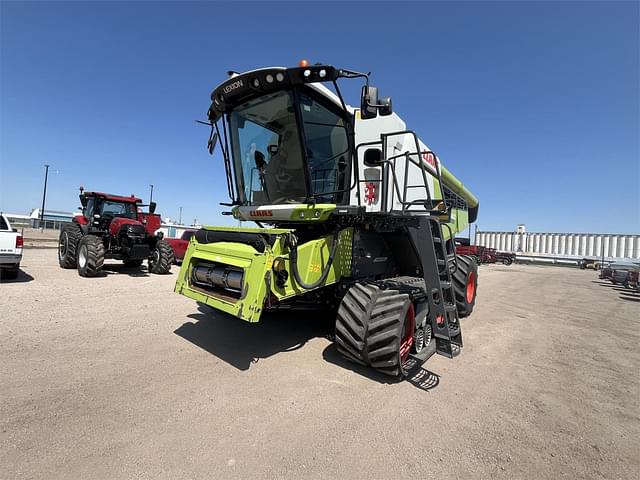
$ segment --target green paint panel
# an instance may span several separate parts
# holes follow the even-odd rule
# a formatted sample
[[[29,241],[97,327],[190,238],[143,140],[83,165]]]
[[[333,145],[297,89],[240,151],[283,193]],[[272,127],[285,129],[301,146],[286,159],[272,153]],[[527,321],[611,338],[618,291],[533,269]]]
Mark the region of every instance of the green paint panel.
[[[272,248],[267,247],[262,254],[249,245],[233,242],[221,242],[202,244],[192,237],[176,282],[175,291],[183,295],[249,322],[259,321],[267,296],[272,295],[279,299],[286,299],[308,292],[296,284],[291,269],[288,249],[283,249],[283,239],[292,229],[269,229],[238,227],[204,227],[210,230],[249,233],[266,233],[279,235]],[[190,280],[194,266],[201,262],[205,262],[242,268],[244,273],[242,295],[238,298],[221,289],[210,291],[191,284]],[[298,269],[304,283],[313,283],[319,278],[328,259],[333,241],[333,236],[330,235],[298,245]],[[351,274],[352,238],[352,227],[339,231],[339,241],[334,260],[326,279],[318,288],[328,286]],[[280,288],[275,285],[275,277],[272,267],[275,258],[283,262],[289,276],[284,286]]]

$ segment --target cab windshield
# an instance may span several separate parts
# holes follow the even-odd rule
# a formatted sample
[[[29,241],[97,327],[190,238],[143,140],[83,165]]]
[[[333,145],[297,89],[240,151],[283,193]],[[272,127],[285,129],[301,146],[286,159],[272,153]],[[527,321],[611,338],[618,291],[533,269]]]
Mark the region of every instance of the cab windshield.
[[[344,181],[349,149],[344,119],[303,92],[298,93],[299,103],[299,117],[302,122],[302,136],[297,122],[294,97],[292,91],[279,91],[250,101],[235,110],[229,118],[235,170],[242,204],[249,205],[300,203],[311,197],[320,202],[334,202],[338,191],[344,189]],[[299,144],[301,136],[304,140],[304,145]]]
[[[108,200],[104,200],[102,204],[102,216],[119,217],[132,219],[136,219],[136,208],[135,204],[131,203],[120,202]]]

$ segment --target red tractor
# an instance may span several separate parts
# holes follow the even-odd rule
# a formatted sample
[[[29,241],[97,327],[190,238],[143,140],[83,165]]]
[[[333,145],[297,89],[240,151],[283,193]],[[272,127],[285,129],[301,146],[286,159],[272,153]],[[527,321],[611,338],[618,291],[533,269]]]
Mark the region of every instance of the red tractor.
[[[149,206],[149,213],[142,213],[142,200],[132,195],[128,197],[96,192],[86,192],[80,187],[80,199],[82,206],[82,214],[74,216],[73,221],[61,229],[58,252],[59,263],[62,268],[77,268],[80,275],[86,277],[94,277],[100,273],[105,258],[120,259],[129,267],[140,267],[145,259],[148,259],[149,272],[160,274],[169,273],[174,257],[172,249],[164,239],[162,232],[156,233],[161,223],[160,216],[154,213],[156,205],[153,201]]]

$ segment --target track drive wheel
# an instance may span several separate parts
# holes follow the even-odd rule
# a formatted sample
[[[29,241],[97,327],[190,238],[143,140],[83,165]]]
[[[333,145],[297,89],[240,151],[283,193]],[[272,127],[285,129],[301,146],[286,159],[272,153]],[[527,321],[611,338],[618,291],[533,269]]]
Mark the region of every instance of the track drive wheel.
[[[102,239],[94,235],[85,235],[79,242],[77,254],[77,268],[80,275],[84,277],[96,277],[100,272],[104,262],[105,251]]]
[[[60,267],[67,269],[77,268],[77,250],[79,242],[82,237],[82,232],[80,226],[74,223],[71,223],[64,226],[61,231],[59,238],[58,255],[59,263]]]
[[[414,307],[407,294],[400,293],[396,290],[383,290],[375,285],[358,283],[351,287],[342,300],[337,313],[335,338],[338,351],[349,360],[371,367],[383,373],[396,377],[405,376],[403,366],[408,359],[413,346],[416,327]]]
[[[478,276],[477,265],[473,258],[469,256],[459,255],[457,257],[458,267],[452,276],[454,290],[455,294],[457,311],[460,318],[469,316],[472,312],[475,304],[477,291],[477,280]]]
[[[171,266],[174,262],[174,253],[169,243],[163,240],[159,240],[156,244],[155,248],[153,249],[151,257],[149,260],[149,271],[155,274],[166,274],[170,272]]]

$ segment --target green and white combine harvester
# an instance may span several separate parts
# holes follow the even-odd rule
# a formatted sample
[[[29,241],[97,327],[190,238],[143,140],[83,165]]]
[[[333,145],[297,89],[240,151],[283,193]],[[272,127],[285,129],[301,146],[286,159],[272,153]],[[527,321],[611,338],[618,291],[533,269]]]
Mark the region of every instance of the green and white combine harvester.
[[[208,116],[211,124],[210,153],[219,141],[226,172],[231,213],[236,220],[256,222],[257,227],[204,227],[195,233],[187,250],[174,291],[247,322],[258,322],[264,312],[281,309],[328,310],[335,316],[335,340],[338,351],[348,359],[400,378],[435,352],[452,358],[463,345],[459,319],[470,314],[476,301],[477,267],[471,258],[455,255],[454,236],[477,218],[479,202],[441,163],[439,159],[394,112],[389,98],[378,98],[377,89],[369,84],[368,74],[303,62],[296,68],[265,68],[238,74],[230,71],[228,79],[213,91]],[[339,79],[362,78],[364,82],[359,109],[346,105],[337,83]]]

